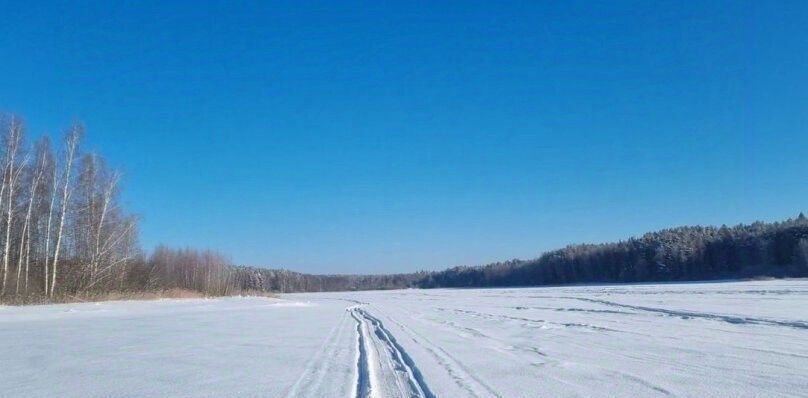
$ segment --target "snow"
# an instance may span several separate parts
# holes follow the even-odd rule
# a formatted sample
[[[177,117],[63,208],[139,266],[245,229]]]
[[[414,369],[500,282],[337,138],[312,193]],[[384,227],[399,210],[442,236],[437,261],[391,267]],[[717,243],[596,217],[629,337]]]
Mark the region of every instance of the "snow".
[[[92,303],[25,307],[0,307],[0,397],[131,397],[154,396],[189,397],[560,397],[808,397],[808,280],[782,280],[778,281],[588,286],[511,289],[408,290],[284,295],[283,299],[247,298]]]

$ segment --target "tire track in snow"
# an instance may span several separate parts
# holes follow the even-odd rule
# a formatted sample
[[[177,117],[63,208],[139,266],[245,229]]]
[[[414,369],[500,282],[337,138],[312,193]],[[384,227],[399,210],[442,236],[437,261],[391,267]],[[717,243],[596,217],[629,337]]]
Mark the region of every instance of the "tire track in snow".
[[[464,337],[464,333],[470,334],[472,336],[484,339],[497,345],[498,346],[487,346],[484,348],[488,348],[500,353],[505,353],[512,354],[511,351],[516,350],[528,353],[532,355],[537,355],[547,360],[548,355],[535,346],[515,346],[510,344],[506,341],[486,334],[477,329],[472,328],[458,324],[452,321],[427,319],[428,321],[436,324],[443,325],[455,330],[459,336]]]
[[[393,320],[394,323],[412,338],[414,342],[422,347],[433,356],[438,363],[442,366],[459,387],[468,392],[470,396],[479,397],[489,395],[495,397],[502,397],[496,391],[482,380],[476,376],[458,360],[443,348],[433,343],[415,331],[400,322]],[[482,394],[483,391],[488,394]]]
[[[600,304],[615,307],[655,313],[670,316],[679,317],[684,319],[697,318],[721,321],[733,324],[752,324],[770,326],[788,327],[799,329],[808,329],[808,322],[798,321],[782,321],[769,319],[715,314],[682,310],[671,310],[663,308],[651,307],[623,304],[607,300],[583,298],[579,297],[562,297],[568,299],[573,299],[581,301]]]
[[[417,342],[430,352],[455,380],[464,390],[469,391],[469,396],[480,397],[492,396],[497,397],[503,397],[495,389],[474,374],[473,370],[467,367],[439,345],[433,343],[407,326],[392,320],[415,340],[416,336],[423,341],[435,347],[435,351]],[[565,361],[556,358],[552,358],[537,348],[530,346],[516,347],[494,337],[485,334],[478,330],[457,325],[452,322],[437,321],[426,319],[427,321],[452,327],[460,327],[457,329],[465,331],[474,330],[473,336],[502,344],[499,348],[488,347],[515,360],[526,360],[512,349],[540,358],[541,362],[535,362],[528,358],[529,366],[541,367],[546,366],[559,368],[564,366]],[[586,384],[563,378],[550,373],[542,373],[541,377],[554,384],[556,389],[560,388],[570,391],[586,391]],[[456,376],[458,369],[464,375],[460,381]],[[452,368],[452,363],[456,364],[456,368]],[[483,317],[490,320],[495,318]]]
[[[461,309],[436,307],[436,310],[441,311],[449,311],[470,316],[496,321],[499,320],[506,320],[538,325],[542,327],[549,325],[580,328],[603,332],[609,332],[628,333],[628,332],[620,330],[588,324],[568,322],[565,323],[549,321],[541,319],[535,319],[505,315],[488,313]]]
[[[366,333],[364,329],[365,326],[363,321],[358,316],[355,309],[350,309],[351,316],[355,319],[356,323],[357,340],[356,371],[356,380],[354,397],[361,398],[369,397],[370,388],[369,361],[367,355],[366,343],[365,339]]]
[[[496,351],[513,355],[513,353],[509,351],[508,347],[542,357],[542,366],[564,367],[563,361],[557,359],[551,358],[546,354],[535,347],[518,347],[510,345],[506,342],[491,336],[485,334],[478,330],[455,324],[454,322],[438,320],[429,320],[432,322],[445,325],[461,331],[470,332],[473,336],[502,344]],[[627,381],[648,389],[656,393],[662,394],[666,396],[676,396],[662,387],[640,377],[625,372],[602,369],[602,372],[608,373]],[[546,377],[561,385],[565,385],[572,390],[581,388],[583,384],[577,383],[572,383],[567,380],[551,375],[546,374],[542,377]],[[474,312],[475,314],[497,316],[492,314]],[[467,313],[469,311],[454,309],[463,313]],[[408,327],[396,322],[403,329]],[[442,348],[436,347],[441,351],[446,352]],[[492,394],[496,394],[493,390],[489,389]],[[515,318],[520,320],[523,318]],[[510,319],[514,317],[507,317]]]
[[[366,398],[387,397],[383,393],[388,393],[393,384],[401,397],[424,398],[435,398],[425,381],[419,369],[409,355],[379,319],[358,306],[350,309],[351,315],[356,321],[358,352],[357,356],[355,397],[360,398]],[[387,368],[382,364],[391,364]]]

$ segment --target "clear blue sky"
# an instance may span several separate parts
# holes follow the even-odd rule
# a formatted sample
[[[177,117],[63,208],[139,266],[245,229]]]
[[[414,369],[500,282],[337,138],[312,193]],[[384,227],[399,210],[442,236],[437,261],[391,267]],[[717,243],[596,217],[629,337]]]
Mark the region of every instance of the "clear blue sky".
[[[739,1],[735,2],[451,2],[249,2],[12,2],[0,1],[0,110],[25,115],[32,134],[54,133],[78,118],[89,128],[85,149],[97,150],[126,173],[125,204],[142,217],[142,243],[147,249],[158,243],[220,249],[239,263],[283,267],[312,272],[393,272],[533,257],[568,243],[610,241],[655,229],[684,224],[714,224],[783,219],[808,208],[808,2]]]

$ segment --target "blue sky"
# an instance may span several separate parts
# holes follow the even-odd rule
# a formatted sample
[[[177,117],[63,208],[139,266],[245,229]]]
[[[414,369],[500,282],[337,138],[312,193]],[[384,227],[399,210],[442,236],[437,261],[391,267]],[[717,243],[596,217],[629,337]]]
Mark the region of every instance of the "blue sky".
[[[98,151],[126,173],[126,206],[142,216],[141,239],[147,249],[158,243],[219,249],[239,263],[288,268],[311,272],[395,272],[531,257],[569,243],[610,241],[673,225],[718,224],[784,219],[808,207],[808,2],[452,2],[215,2],[0,2],[0,31],[0,110],[24,115],[32,135],[54,134],[74,120],[82,120],[89,129],[84,149]]]

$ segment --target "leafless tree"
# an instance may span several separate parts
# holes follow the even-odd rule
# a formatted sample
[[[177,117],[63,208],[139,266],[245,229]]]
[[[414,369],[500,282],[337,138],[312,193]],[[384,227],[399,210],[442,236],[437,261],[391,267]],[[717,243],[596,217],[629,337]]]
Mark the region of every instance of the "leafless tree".
[[[50,274],[49,265],[51,257],[51,250],[50,250],[52,235],[52,228],[54,211],[57,197],[57,177],[58,169],[51,149],[48,145],[47,152],[50,158],[48,165],[49,170],[46,170],[46,174],[45,189],[50,191],[50,198],[47,209],[47,220],[45,224],[45,236],[44,249],[42,254],[43,258],[43,280],[44,294],[49,296],[50,288]],[[45,143],[50,143],[46,139]]]
[[[0,301],[50,298],[54,300],[68,298],[74,295],[91,295],[112,291],[162,290],[174,288],[195,290],[207,295],[230,294],[234,289],[233,268],[223,255],[210,251],[158,249],[148,262],[138,246],[137,218],[125,212],[120,203],[121,174],[112,168],[96,153],[83,154],[78,150],[83,127],[77,123],[66,131],[63,148],[56,157],[46,135],[30,147],[25,143],[23,122],[18,116],[0,117],[0,235],[1,271],[0,282]]]
[[[66,136],[65,144],[64,167],[61,180],[61,208],[59,214],[56,232],[56,241],[54,251],[49,296],[53,298],[55,290],[57,278],[57,269],[61,246],[64,236],[64,228],[71,191],[71,172],[76,153],[78,148],[78,144],[83,131],[83,127],[75,123]]]
[[[24,287],[24,293],[28,293],[30,267],[30,257],[32,233],[32,221],[34,206],[38,198],[37,194],[41,187],[43,178],[46,171],[48,159],[44,140],[36,145],[36,160],[35,164],[29,184],[28,192],[28,202],[22,229],[20,236],[19,251],[17,269],[16,294],[19,294],[21,272],[24,263],[25,270]]]
[[[3,269],[2,288],[0,288],[0,294],[5,294],[7,285],[12,237],[11,236],[13,221],[15,192],[16,184],[20,176],[20,172],[23,168],[21,164],[18,164],[18,157],[21,147],[23,132],[23,126],[21,121],[17,117],[12,117],[9,127],[8,133],[5,137],[5,147],[3,172],[3,186],[7,194],[7,201],[6,226],[5,241],[3,251]]]

